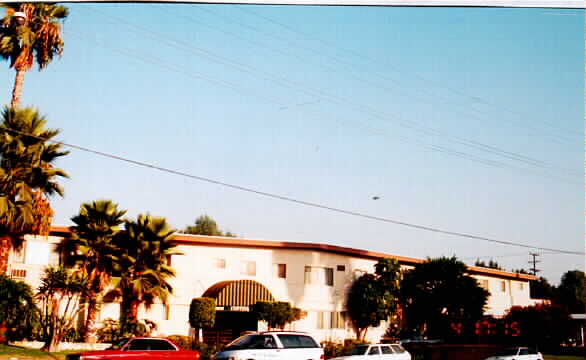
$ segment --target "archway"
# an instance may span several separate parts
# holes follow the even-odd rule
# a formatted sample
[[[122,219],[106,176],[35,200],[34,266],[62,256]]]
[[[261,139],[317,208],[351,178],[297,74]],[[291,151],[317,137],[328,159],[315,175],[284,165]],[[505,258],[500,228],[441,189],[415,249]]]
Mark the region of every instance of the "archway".
[[[250,311],[250,306],[254,304],[258,301],[276,301],[271,293],[265,286],[258,282],[253,280],[231,280],[217,283],[206,290],[202,296],[216,299],[216,318],[214,328],[208,331],[204,331],[204,339],[206,343],[225,343],[237,337],[245,331],[258,331],[258,322],[254,316]]]

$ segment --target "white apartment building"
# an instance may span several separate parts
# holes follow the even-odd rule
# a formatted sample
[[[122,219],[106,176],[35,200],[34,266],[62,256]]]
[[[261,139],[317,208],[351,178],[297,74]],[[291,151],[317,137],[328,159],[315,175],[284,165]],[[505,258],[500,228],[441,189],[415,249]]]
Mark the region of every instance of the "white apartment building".
[[[139,318],[147,318],[157,323],[161,334],[168,335],[188,335],[190,331],[188,320],[189,305],[193,298],[205,296],[217,298],[217,326],[232,332],[224,335],[230,337],[246,330],[263,330],[263,324],[256,322],[248,311],[248,306],[259,300],[272,300],[288,302],[306,312],[306,317],[289,325],[289,329],[311,332],[319,340],[339,341],[355,336],[344,318],[345,292],[356,277],[366,272],[372,273],[378,259],[388,257],[397,259],[403,268],[407,269],[425,260],[325,244],[251,240],[247,239],[177,234],[173,240],[183,255],[174,256],[170,260],[178,275],[171,282],[174,292],[167,307],[157,303],[148,311],[142,308]],[[485,314],[501,316],[513,305],[528,306],[534,303],[529,294],[529,282],[534,276],[477,267],[469,267],[468,271],[490,294]],[[53,251],[54,245],[70,233],[66,227],[53,227],[50,237],[26,237],[26,244],[22,252],[12,254],[9,264],[9,276],[27,281],[34,288],[38,286],[40,276],[45,266],[58,263],[58,257]],[[108,317],[118,319],[118,304],[112,303],[102,306],[98,321]],[[368,340],[377,342],[386,330],[386,323],[377,328],[368,330]]]

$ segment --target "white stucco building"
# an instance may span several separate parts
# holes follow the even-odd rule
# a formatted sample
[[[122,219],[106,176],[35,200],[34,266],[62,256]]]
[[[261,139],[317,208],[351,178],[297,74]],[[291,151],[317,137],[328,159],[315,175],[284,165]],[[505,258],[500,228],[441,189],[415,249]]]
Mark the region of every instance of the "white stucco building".
[[[183,255],[173,256],[170,261],[177,273],[177,277],[171,280],[174,292],[169,305],[156,304],[147,312],[142,308],[140,318],[147,318],[157,323],[161,334],[189,335],[188,313],[191,300],[196,297],[206,296],[215,297],[218,303],[217,322],[219,326],[232,327],[231,333],[215,334],[229,337],[246,330],[262,329],[262,324],[257,324],[247,311],[249,305],[261,300],[286,301],[308,313],[305,318],[290,325],[289,329],[308,331],[320,340],[341,340],[355,336],[344,319],[345,293],[355,277],[367,272],[374,273],[374,265],[380,258],[389,257],[397,259],[403,268],[409,268],[424,260],[382,253],[323,244],[250,240],[246,239],[177,234],[174,241]],[[485,313],[497,316],[503,315],[512,305],[526,306],[534,303],[529,294],[529,282],[534,276],[470,266],[467,271],[485,288],[491,293]],[[27,237],[25,247],[21,253],[13,253],[9,262],[9,276],[25,280],[34,287],[38,286],[40,274],[46,265],[59,263],[58,257],[52,250],[63,236],[68,236],[69,232],[66,227],[54,227],[50,237]],[[118,317],[118,304],[106,304],[101,310],[98,320]],[[385,323],[380,328],[368,330],[368,339],[377,342],[387,327]]]

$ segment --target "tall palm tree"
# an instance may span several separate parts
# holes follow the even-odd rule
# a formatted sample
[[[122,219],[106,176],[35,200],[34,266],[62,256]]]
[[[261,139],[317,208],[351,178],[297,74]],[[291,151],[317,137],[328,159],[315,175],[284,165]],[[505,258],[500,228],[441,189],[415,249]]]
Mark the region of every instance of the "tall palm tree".
[[[15,80],[12,94],[11,107],[17,107],[20,103],[22,89],[25,73],[32,68],[33,64],[36,62],[40,70],[44,69],[53,59],[57,55],[62,55],[64,43],[61,34],[61,23],[68,15],[68,10],[65,6],[46,3],[8,3],[2,5],[6,10],[5,16],[0,21],[6,30],[0,40],[0,56],[4,59],[10,61],[10,66],[16,70]],[[14,15],[18,12],[24,13],[26,17],[24,24],[20,25]]]
[[[69,153],[62,150],[60,144],[51,143],[51,139],[58,134],[58,130],[46,129],[46,119],[35,110],[31,108],[16,109],[5,107],[1,113],[0,134],[0,274],[6,273],[9,252],[13,248],[18,249],[22,244],[22,235],[27,234],[48,234],[53,213],[48,200],[51,195],[63,195],[63,189],[57,181],[58,177],[69,177],[64,171],[54,167],[54,162],[60,157]]]
[[[151,307],[157,299],[166,304],[169,296],[173,290],[168,280],[175,276],[175,272],[168,262],[168,258],[172,255],[181,254],[170,241],[175,230],[170,227],[164,218],[140,214],[136,221],[126,221],[124,234],[118,238],[119,243],[118,247],[122,249],[118,263],[120,274],[115,293],[122,298],[120,315],[121,325],[137,321],[138,309],[143,304],[147,309]]]
[[[88,285],[87,308],[83,329],[84,342],[88,342],[94,335],[98,301],[103,292],[110,283],[119,251],[115,243],[115,238],[120,232],[126,210],[119,210],[117,204],[109,200],[100,200],[89,203],[83,203],[78,214],[70,219],[76,224],[70,228],[72,236],[64,239],[57,245],[57,251],[63,255],[64,263],[69,266],[78,266],[81,271],[87,279]]]

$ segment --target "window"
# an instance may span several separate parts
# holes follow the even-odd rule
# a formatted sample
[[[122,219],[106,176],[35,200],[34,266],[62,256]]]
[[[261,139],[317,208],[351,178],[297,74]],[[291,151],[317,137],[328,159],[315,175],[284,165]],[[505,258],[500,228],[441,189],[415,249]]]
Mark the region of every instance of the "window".
[[[372,346],[369,351],[368,355],[378,355],[380,354],[378,346]]]
[[[381,345],[381,348],[382,354],[392,354],[393,352],[390,346],[388,345]]]
[[[287,274],[286,268],[287,270],[286,264],[274,264],[274,271],[275,277],[280,278],[286,278],[286,272]]]
[[[23,241],[22,247],[19,250],[13,249],[12,258],[12,263],[17,264],[23,264],[25,263],[26,255],[26,241]]]
[[[285,349],[286,348],[318,348],[320,347],[310,336],[302,335],[284,334],[280,334],[276,336],[278,336]]]
[[[489,280],[485,279],[482,280],[481,279],[479,283],[480,287],[481,287],[486,290],[489,290]]]
[[[318,311],[317,314],[317,328],[320,329],[324,329],[325,327],[325,312],[321,311]]]
[[[337,265],[337,271],[341,271],[344,272],[345,270],[345,265]]]
[[[256,263],[253,261],[242,261],[241,264],[241,274],[245,275],[249,275],[252,276],[256,275]]]
[[[403,353],[407,351],[400,345],[398,344],[392,344],[391,347],[395,353]]]
[[[218,269],[225,269],[226,267],[226,260],[221,258],[216,258],[214,261],[215,268]]]
[[[504,281],[500,281],[500,284],[501,292],[506,292],[506,282]]]
[[[168,341],[155,339],[133,339],[130,343],[127,350],[134,351],[145,351],[145,350],[149,351],[153,350],[158,351],[163,351],[176,350],[174,346],[170,343]]]
[[[304,275],[304,284],[321,284],[329,286],[333,286],[333,268],[315,267],[309,266],[305,266]]]
[[[518,290],[522,290],[520,291],[524,290],[524,284],[522,283],[518,283]]]
[[[330,314],[330,318],[331,328],[336,329],[341,329],[345,328],[345,323],[343,314],[340,312],[331,312]]]

